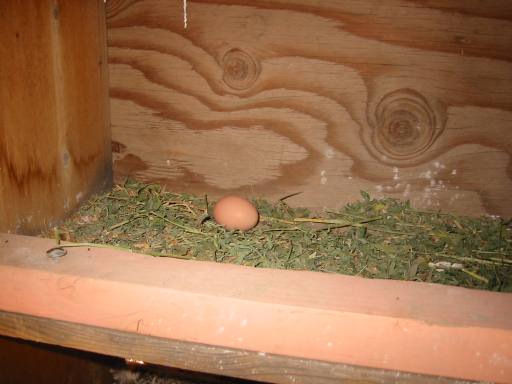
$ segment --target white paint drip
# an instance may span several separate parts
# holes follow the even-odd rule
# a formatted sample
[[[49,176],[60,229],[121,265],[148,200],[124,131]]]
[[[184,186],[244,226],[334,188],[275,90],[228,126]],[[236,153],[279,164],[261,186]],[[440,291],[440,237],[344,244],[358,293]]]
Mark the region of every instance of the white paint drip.
[[[187,29],[188,24],[187,11],[187,0],[183,0],[183,15],[184,29]]]

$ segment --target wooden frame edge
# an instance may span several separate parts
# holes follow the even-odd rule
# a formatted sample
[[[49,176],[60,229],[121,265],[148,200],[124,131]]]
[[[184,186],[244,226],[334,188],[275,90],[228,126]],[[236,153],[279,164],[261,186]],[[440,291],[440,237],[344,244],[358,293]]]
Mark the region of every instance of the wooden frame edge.
[[[48,327],[55,321],[109,330],[113,336],[127,333],[184,343],[208,346],[219,351],[244,351],[240,356],[280,356],[290,361],[325,363],[326,372],[336,371],[344,367],[367,367],[373,371],[407,372],[426,376],[492,382],[509,382],[512,375],[512,295],[427,284],[356,278],[347,276],[309,272],[249,268],[234,265],[153,257],[109,248],[80,247],[68,248],[67,255],[56,258],[48,257],[46,251],[56,244],[50,239],[0,234],[0,312],[49,320]],[[132,356],[126,342],[118,353],[104,353],[165,365],[173,361],[151,359],[151,355]],[[204,372],[227,373],[222,360]],[[239,357],[240,369],[254,369],[260,365],[248,364]],[[175,367],[202,371],[202,367],[189,366],[183,361]],[[49,339],[52,344],[62,345],[69,333],[60,339]],[[283,372],[288,374],[292,368],[286,362]],[[75,348],[93,351],[76,343]],[[297,362],[293,370],[301,369]]]
[[[327,384],[345,382],[386,383],[453,384],[462,384],[471,382],[447,378],[355,366],[351,365],[269,354],[150,336],[40,317],[23,314],[0,311],[0,334],[11,337],[124,358],[165,366],[245,379],[276,383],[310,383]]]

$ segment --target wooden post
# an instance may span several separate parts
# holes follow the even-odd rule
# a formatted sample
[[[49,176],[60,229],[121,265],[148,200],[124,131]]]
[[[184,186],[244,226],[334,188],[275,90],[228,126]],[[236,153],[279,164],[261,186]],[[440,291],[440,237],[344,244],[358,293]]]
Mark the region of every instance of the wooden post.
[[[7,0],[0,3],[0,231],[35,232],[61,218],[91,193],[105,187],[111,180],[111,161],[104,7],[103,0],[71,1],[52,0],[12,1]]]

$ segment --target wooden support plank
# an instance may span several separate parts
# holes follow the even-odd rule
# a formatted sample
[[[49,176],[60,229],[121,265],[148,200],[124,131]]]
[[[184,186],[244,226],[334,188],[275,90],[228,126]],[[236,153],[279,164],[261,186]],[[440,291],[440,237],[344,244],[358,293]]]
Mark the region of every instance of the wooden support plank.
[[[217,196],[230,192],[278,198],[299,191],[304,192],[286,201],[315,208],[337,207],[358,197],[361,189],[376,195],[410,199],[415,206],[453,211],[459,213],[512,215],[512,30],[512,2],[497,0],[474,1],[360,0],[189,0],[185,16],[182,2],[117,0],[108,2],[107,11],[111,104],[114,147],[114,171],[118,181],[127,176],[166,184],[170,189]]]
[[[3,234],[0,240],[0,332],[8,335],[195,370],[277,382],[320,382],[347,377],[374,380],[382,373],[383,382],[392,381],[389,371],[394,371],[478,381],[509,382],[512,377],[512,295],[421,283],[361,279],[355,277],[309,272],[259,269],[223,264],[151,257],[109,249],[87,248],[70,248],[67,255],[58,259],[49,259],[45,251],[54,245],[52,240]]]
[[[274,383],[293,383],[332,384],[341,382],[346,384],[377,383],[432,383],[441,384],[468,383],[467,381],[360,367],[293,357],[187,342],[172,339],[155,337],[131,332],[126,332],[51,319],[0,311],[0,334],[109,355],[122,357],[138,361],[189,370]]]
[[[104,0],[71,1],[53,0],[31,0],[27,1],[2,1],[0,7],[0,231],[35,232],[58,220],[93,192],[103,189],[111,183],[111,153],[108,98],[108,72],[106,66],[106,43]]]

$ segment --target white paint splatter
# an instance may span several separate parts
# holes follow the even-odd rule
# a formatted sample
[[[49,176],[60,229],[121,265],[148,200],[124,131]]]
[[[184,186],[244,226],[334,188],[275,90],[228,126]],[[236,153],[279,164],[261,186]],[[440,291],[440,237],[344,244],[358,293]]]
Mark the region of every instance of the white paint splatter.
[[[376,185],[375,188],[377,192],[382,192],[383,190],[383,186],[381,185]]]
[[[328,148],[325,152],[324,154],[326,158],[330,159],[334,157],[334,150],[330,148]]]
[[[420,173],[419,176],[420,178],[431,179],[432,177],[432,172],[431,170],[427,170],[427,171]]]
[[[225,328],[224,326],[220,326],[217,330],[217,331],[218,334],[222,334],[224,332]]]
[[[240,323],[240,326],[243,327],[247,326],[248,322],[248,321],[247,319],[243,319]]]
[[[404,190],[403,195],[404,197],[408,197],[410,193],[411,187],[411,185],[410,184],[406,184],[406,186]]]
[[[324,170],[322,170],[320,174],[321,176],[320,183],[323,185],[325,185],[327,182],[326,171]]]
[[[457,169],[453,169],[451,173],[452,175],[456,175],[457,173]]]
[[[166,165],[169,166],[171,165],[171,162],[168,158],[166,161]]]
[[[327,344],[327,347],[330,348],[333,346],[333,342],[329,341]]]
[[[393,171],[392,169],[394,175],[393,176],[393,180],[399,180],[400,176],[399,178],[399,171],[398,167],[393,167]]]
[[[75,199],[77,203],[81,201],[84,195],[83,192],[80,191],[80,192],[76,194]]]

